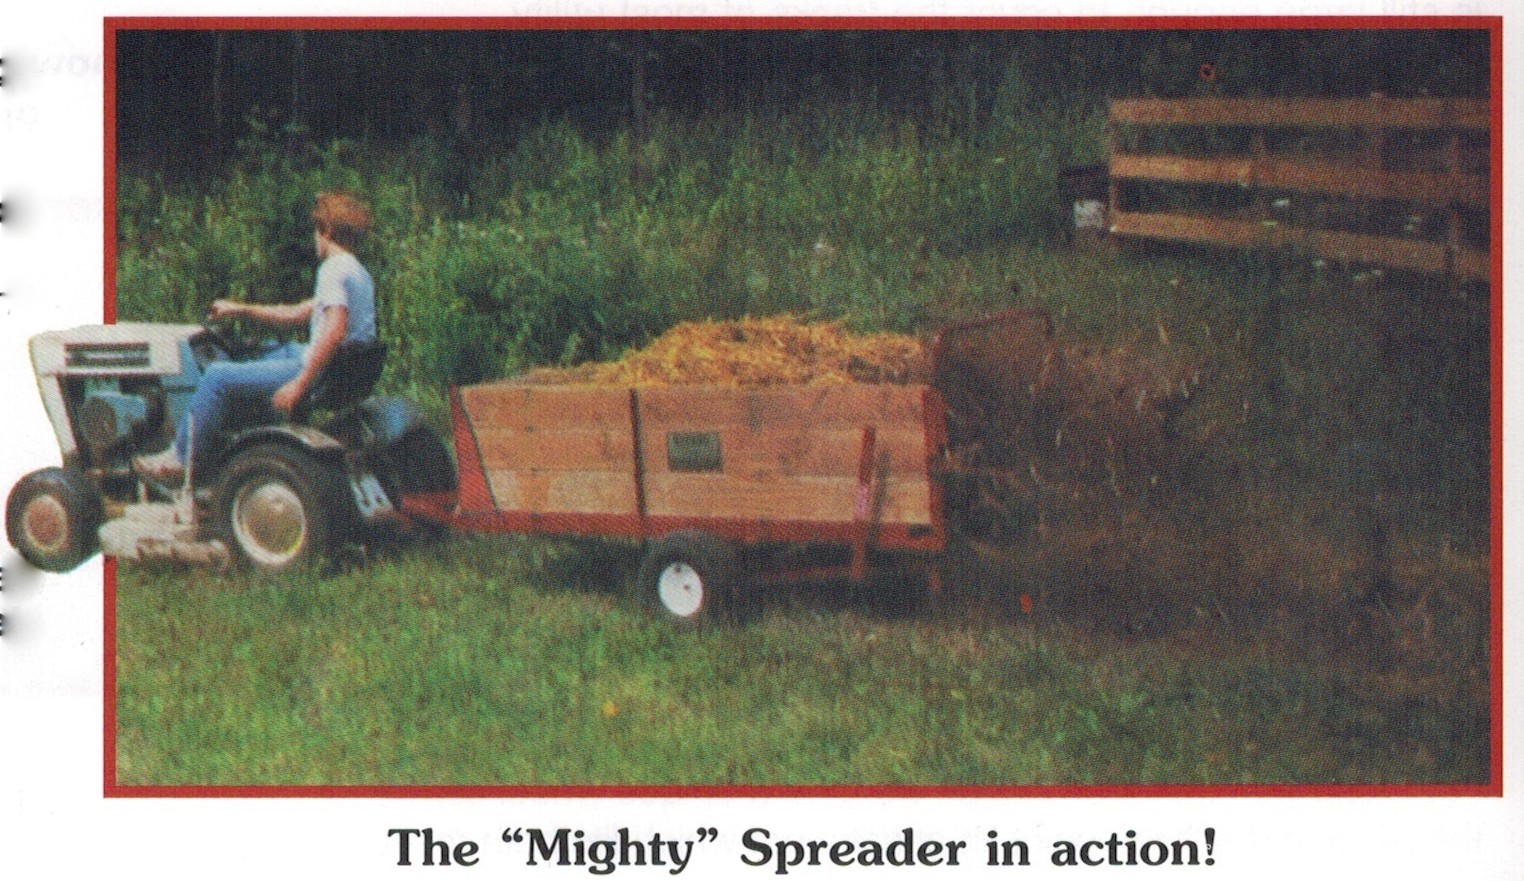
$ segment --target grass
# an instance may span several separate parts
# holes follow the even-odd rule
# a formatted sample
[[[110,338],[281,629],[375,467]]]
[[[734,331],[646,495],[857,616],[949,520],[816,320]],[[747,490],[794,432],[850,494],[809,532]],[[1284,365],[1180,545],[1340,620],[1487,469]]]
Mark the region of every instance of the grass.
[[[839,584],[813,585],[772,596],[740,627],[693,631],[650,619],[617,590],[635,560],[631,548],[499,537],[457,537],[437,546],[405,550],[355,572],[272,582],[122,567],[118,589],[119,783],[163,785],[436,784],[568,785],[573,784],[1020,784],[1478,782],[1485,778],[1485,692],[1476,692],[1486,645],[1463,637],[1482,621],[1458,616],[1426,633],[1448,609],[1484,616],[1474,601],[1485,566],[1470,558],[1400,563],[1455,592],[1414,619],[1303,596],[1300,604],[1232,604],[1222,591],[1173,586],[1145,564],[1109,589],[1065,568],[1067,556],[1027,546],[1028,569],[1013,583],[969,565],[950,579],[956,593],[938,609],[902,617]],[[1023,615],[1015,593],[1036,591],[1036,610]],[[1338,635],[1349,621],[1363,628],[1358,639]],[[1375,646],[1387,662],[1369,664]]]

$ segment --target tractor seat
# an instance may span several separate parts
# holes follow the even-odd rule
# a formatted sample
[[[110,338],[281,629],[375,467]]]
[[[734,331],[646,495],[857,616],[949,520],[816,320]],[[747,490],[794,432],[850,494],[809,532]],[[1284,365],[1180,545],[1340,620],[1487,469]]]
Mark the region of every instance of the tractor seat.
[[[378,340],[343,342],[334,354],[330,362],[293,409],[292,420],[299,423],[305,422],[312,412],[319,409],[338,411],[356,405],[368,396],[382,373],[386,352],[386,344]]]

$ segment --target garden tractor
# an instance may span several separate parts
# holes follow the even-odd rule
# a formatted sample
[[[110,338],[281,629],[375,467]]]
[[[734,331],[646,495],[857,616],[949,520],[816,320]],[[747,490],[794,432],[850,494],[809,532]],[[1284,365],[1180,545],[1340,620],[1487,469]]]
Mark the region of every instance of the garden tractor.
[[[116,557],[244,565],[274,574],[307,566],[350,545],[362,545],[407,523],[398,510],[403,493],[453,491],[456,482],[450,454],[410,401],[395,397],[367,397],[381,372],[386,347],[378,342],[345,344],[288,418],[274,410],[266,396],[237,400],[219,433],[191,439],[196,464],[175,487],[142,480],[131,470],[132,457],[167,447],[207,365],[222,359],[242,360],[258,356],[264,343],[238,335],[230,323],[168,324],[123,323],[44,333],[30,340],[30,353],[45,409],[59,442],[63,463],[27,474],[11,489],[6,508],[7,537],[25,559],[45,571],[69,571],[99,551]]]

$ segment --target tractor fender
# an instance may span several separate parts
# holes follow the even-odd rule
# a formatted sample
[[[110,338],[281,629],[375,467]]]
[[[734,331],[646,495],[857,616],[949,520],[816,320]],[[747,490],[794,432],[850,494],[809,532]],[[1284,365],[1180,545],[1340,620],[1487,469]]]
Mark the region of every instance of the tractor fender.
[[[222,461],[228,461],[244,450],[260,443],[271,442],[290,444],[305,450],[321,458],[340,458],[346,450],[341,442],[320,430],[309,426],[290,424],[277,424],[256,427],[237,434],[228,444],[222,453]]]

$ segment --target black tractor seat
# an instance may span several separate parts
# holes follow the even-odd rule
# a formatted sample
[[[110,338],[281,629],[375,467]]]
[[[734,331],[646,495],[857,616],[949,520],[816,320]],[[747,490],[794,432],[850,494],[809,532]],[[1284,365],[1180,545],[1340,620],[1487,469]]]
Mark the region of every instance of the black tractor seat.
[[[379,379],[383,370],[387,348],[385,342],[374,340],[347,342],[341,344],[324,370],[294,407],[292,413],[292,422],[305,423],[314,410],[341,411],[357,405],[368,396]]]

